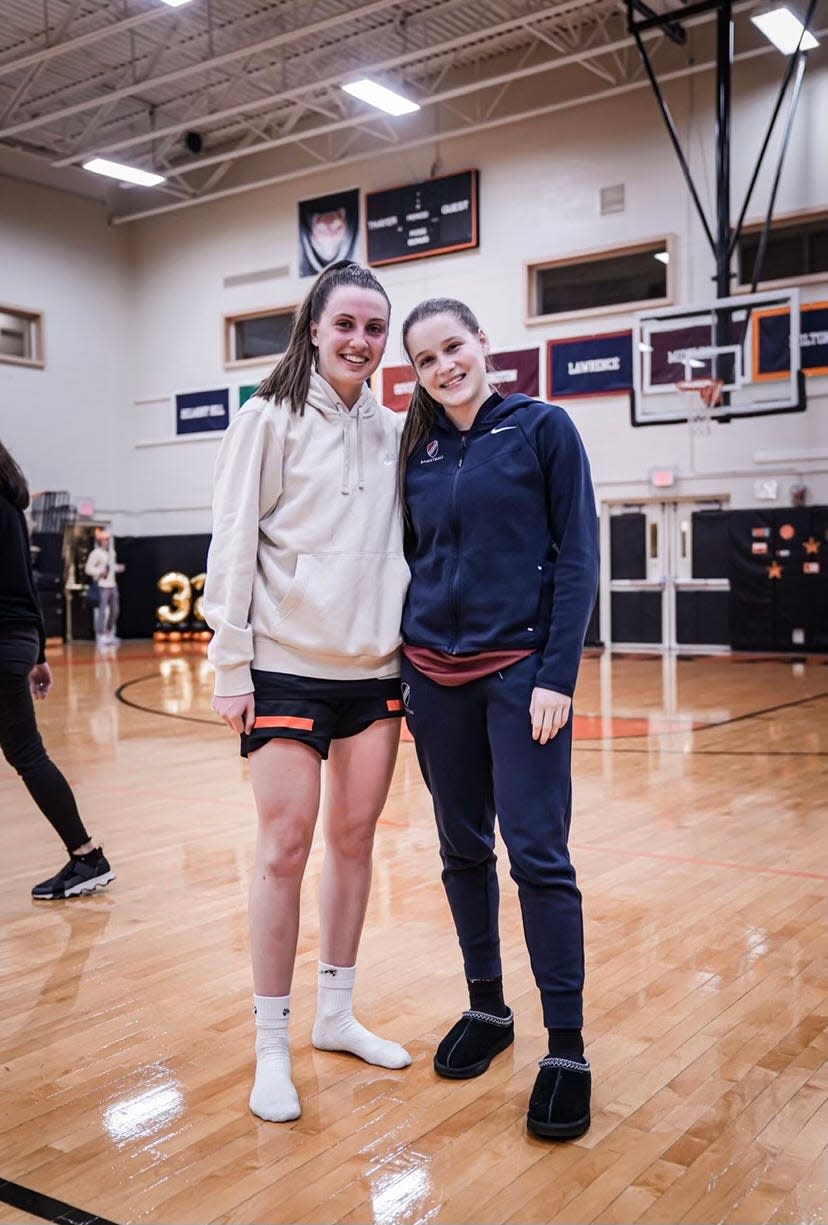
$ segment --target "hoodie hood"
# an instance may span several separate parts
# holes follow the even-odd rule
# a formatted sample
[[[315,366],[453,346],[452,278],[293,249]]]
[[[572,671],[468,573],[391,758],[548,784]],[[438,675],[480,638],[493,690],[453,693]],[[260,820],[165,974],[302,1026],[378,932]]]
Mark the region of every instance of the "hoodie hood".
[[[361,421],[375,415],[379,406],[369,387],[364,384],[359,397],[351,409],[347,407],[333,388],[317,371],[312,370],[306,404],[332,422],[337,422],[341,430],[342,463],[340,487],[340,494],[351,495],[353,474],[356,473],[356,488],[362,490],[365,486],[365,468],[363,450],[363,433],[360,427]]]

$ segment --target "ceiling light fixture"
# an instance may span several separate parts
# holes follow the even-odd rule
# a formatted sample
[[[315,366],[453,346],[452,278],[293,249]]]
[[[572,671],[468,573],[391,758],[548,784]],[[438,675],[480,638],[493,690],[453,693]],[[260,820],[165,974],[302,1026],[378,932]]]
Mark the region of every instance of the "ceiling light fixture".
[[[802,22],[786,7],[778,7],[752,16],[751,20],[772,43],[785,55],[792,55],[796,50],[809,51],[818,46],[818,42],[809,31],[803,29]]]
[[[190,2],[190,0],[162,0],[162,2],[170,7],[178,7]]]
[[[349,94],[389,114],[396,116],[417,111],[422,108],[418,104],[387,88],[369,79],[363,79],[342,86],[343,90]]]
[[[83,163],[83,169],[109,177],[114,178],[122,182],[148,187],[155,186],[165,181],[165,176],[146,171],[133,167],[99,158]]]

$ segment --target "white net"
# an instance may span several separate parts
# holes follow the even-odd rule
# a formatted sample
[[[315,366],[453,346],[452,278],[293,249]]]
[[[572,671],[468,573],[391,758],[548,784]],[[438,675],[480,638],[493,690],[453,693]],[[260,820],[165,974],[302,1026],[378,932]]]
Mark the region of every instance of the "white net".
[[[714,378],[680,379],[675,385],[684,403],[688,427],[691,434],[697,436],[708,436],[711,432],[711,424],[714,414],[713,410],[722,400],[723,380]]]

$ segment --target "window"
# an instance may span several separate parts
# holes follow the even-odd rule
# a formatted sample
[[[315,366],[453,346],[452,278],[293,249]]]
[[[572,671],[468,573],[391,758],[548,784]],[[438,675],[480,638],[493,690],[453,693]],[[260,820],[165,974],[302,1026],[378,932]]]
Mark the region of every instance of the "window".
[[[807,217],[801,216],[775,221],[768,238],[758,286],[805,280],[828,280],[828,214],[824,213]],[[761,240],[764,223],[758,223],[744,228],[738,243],[739,284],[748,285],[752,283],[754,264]]]
[[[260,310],[225,316],[225,366],[258,365],[276,358],[286,351],[295,318],[294,307],[269,310]]]
[[[564,259],[528,264],[528,323],[543,322],[563,316],[580,316],[633,310],[645,305],[668,304],[672,301],[672,281],[670,267],[672,240],[665,237],[634,246],[581,253]]]
[[[0,305],[0,362],[4,362],[39,367],[44,367],[43,342],[43,322],[41,313],[10,306]]]

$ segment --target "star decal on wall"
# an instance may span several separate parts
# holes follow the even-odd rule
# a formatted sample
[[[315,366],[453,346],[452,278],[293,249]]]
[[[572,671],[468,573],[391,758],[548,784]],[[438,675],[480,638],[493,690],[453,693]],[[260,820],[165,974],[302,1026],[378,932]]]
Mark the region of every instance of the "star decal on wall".
[[[820,542],[815,537],[811,536],[809,539],[803,542],[806,554],[815,555],[819,553],[820,547]]]
[[[782,565],[774,560],[768,568],[768,577],[771,579],[781,579],[782,575]]]

